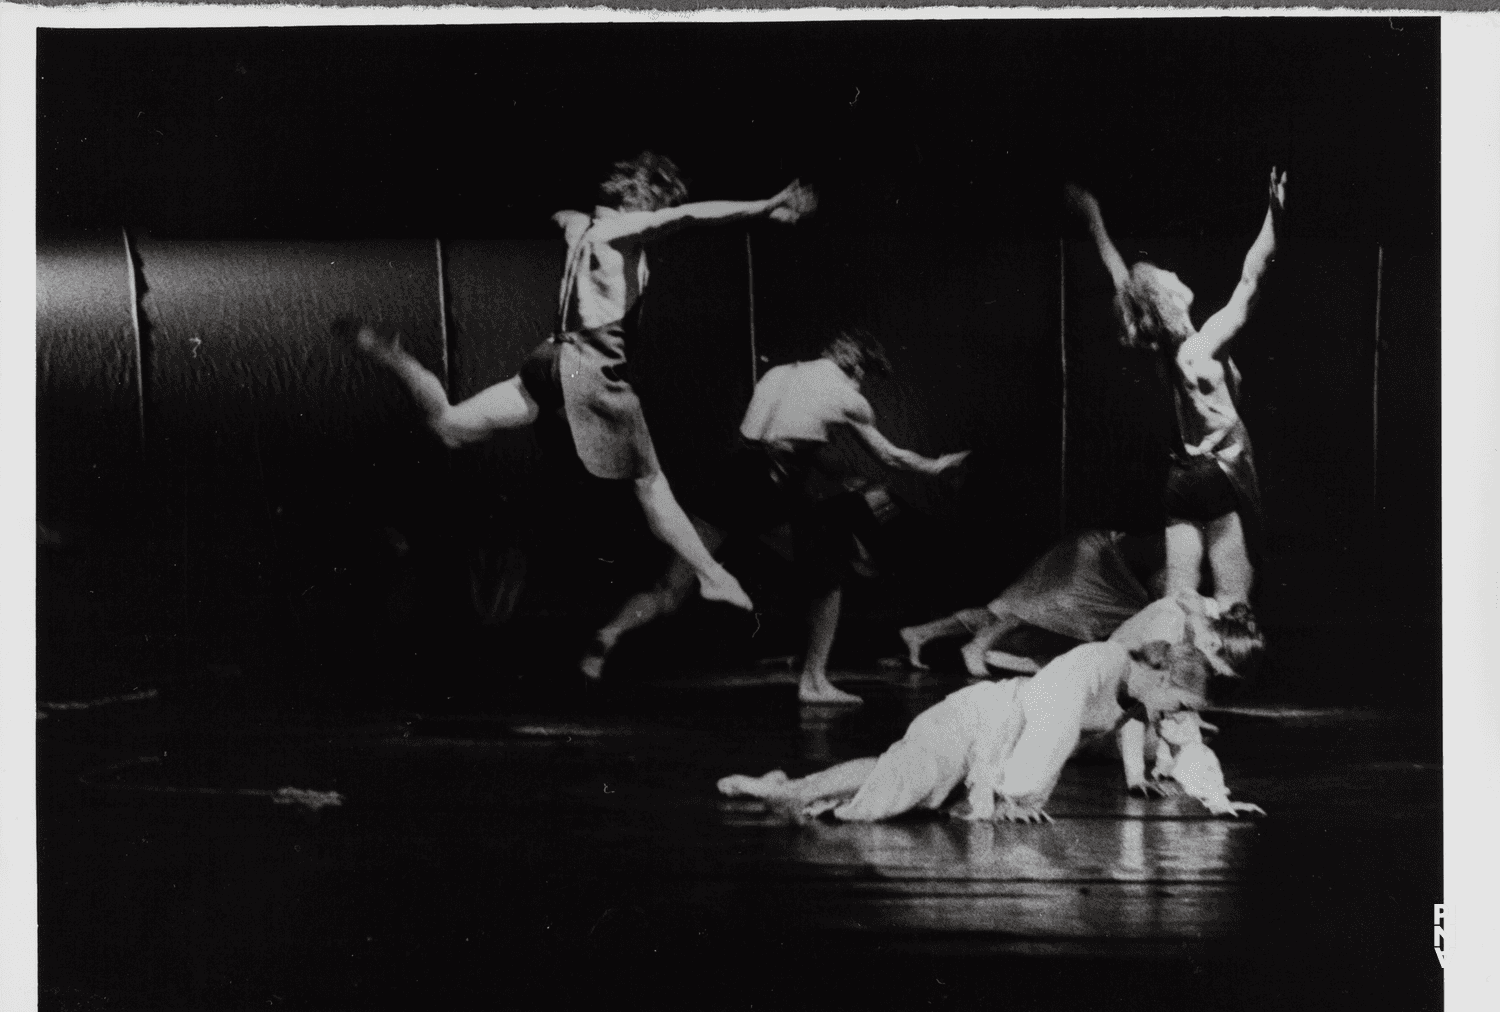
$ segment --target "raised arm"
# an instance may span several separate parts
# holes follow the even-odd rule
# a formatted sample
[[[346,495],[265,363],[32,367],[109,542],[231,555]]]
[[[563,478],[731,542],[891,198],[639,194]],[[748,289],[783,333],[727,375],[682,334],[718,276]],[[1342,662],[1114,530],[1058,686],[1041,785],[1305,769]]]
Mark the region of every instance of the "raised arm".
[[[594,226],[594,233],[601,241],[614,242],[627,239],[642,243],[655,240],[692,225],[733,223],[763,217],[785,223],[792,223],[815,208],[816,200],[812,190],[796,180],[767,201],[707,201],[690,203],[654,211],[630,211],[599,219]]]
[[[882,464],[893,469],[928,475],[936,475],[959,465],[969,456],[969,451],[946,454],[936,458],[928,458],[909,450],[898,447],[876,428],[872,408],[862,396],[855,394],[845,413],[845,420],[853,429],[863,443]]]
[[[1098,203],[1092,194],[1070,182],[1065,187],[1065,193],[1069,204],[1085,221],[1095,242],[1105,266],[1109,272],[1117,291],[1129,277],[1128,267],[1107,233]]]
[[[1258,298],[1261,280],[1275,257],[1285,204],[1287,174],[1272,167],[1268,192],[1268,208],[1261,230],[1246,256],[1240,280],[1229,302],[1205,322],[1196,339],[1199,354],[1218,355],[1243,327]]]

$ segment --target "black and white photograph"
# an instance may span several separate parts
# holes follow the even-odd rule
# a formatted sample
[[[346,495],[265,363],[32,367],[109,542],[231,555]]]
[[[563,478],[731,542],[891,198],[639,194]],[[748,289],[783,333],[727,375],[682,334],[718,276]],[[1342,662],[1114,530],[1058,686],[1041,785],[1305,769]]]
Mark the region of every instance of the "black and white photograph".
[[[747,1009],[1442,1009],[1444,1005],[1444,338],[1442,20],[1433,16],[502,19],[470,24],[364,24],[350,13],[318,26],[40,27],[35,45],[35,992],[41,1010]]]

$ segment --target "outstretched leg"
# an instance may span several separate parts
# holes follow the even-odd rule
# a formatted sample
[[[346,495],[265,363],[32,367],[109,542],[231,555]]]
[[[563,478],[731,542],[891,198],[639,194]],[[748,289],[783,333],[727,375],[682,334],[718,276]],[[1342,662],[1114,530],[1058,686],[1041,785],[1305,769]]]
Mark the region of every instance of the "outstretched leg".
[[[709,600],[725,602],[748,611],[753,608],[753,604],[736,579],[715,560],[673,494],[664,473],[659,470],[635,481],[635,491],[652,533],[681,557],[698,577],[701,596]]]
[[[518,376],[492,386],[457,405],[451,405],[441,381],[401,347],[398,336],[380,336],[372,327],[364,326],[359,329],[356,340],[361,350],[394,372],[408,388],[424,415],[427,424],[449,448],[482,441],[498,430],[529,426],[538,416],[539,408]]]
[[[842,598],[842,587],[835,586],[832,590],[817,596],[811,601],[808,610],[809,638],[798,691],[799,701],[806,703],[852,705],[863,702],[859,697],[836,688],[827,678],[826,667],[837,628]]]
[[[1204,550],[1203,533],[1195,523],[1169,518],[1166,529],[1166,546],[1167,552],[1165,597],[1172,597],[1188,592],[1197,592],[1201,583],[1201,573]]]
[[[739,775],[722,778],[718,783],[718,790],[725,796],[749,796],[775,803],[804,807],[822,801],[844,800],[856,794],[875,768],[878,761],[877,757],[866,757],[842,763],[803,778],[792,780],[779,770],[757,777]]]
[[[1209,523],[1206,531],[1208,560],[1213,578],[1214,596],[1223,608],[1238,602],[1248,603],[1255,573],[1249,558],[1242,520],[1237,512],[1231,512]]]
[[[695,581],[695,574],[685,560],[679,556],[673,558],[666,572],[653,588],[630,597],[610,622],[596,632],[591,649],[580,661],[580,669],[587,678],[600,679],[608,655],[623,635],[677,611],[690,593]],[[724,540],[724,535],[717,528],[690,516],[690,520],[709,552],[715,552]]]
[[[968,634],[973,635],[995,621],[995,615],[986,608],[969,608],[925,624],[905,627],[900,630],[900,635],[909,652],[909,663],[914,668],[925,670],[929,667],[920,660],[920,651],[928,642]]]

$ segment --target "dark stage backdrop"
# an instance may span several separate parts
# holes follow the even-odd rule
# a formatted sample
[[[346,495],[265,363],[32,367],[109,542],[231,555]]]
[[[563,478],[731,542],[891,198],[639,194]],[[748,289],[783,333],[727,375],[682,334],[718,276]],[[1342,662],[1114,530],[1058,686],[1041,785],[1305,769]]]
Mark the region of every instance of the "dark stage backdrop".
[[[652,249],[653,278],[631,362],[669,477],[691,505],[698,465],[722,451],[748,401],[755,369],[813,355],[832,325],[857,323],[883,338],[897,371],[868,389],[883,430],[922,453],[974,449],[961,483],[897,479],[905,566],[852,595],[840,651],[855,660],[895,651],[894,626],[988,599],[1064,530],[1156,525],[1163,430],[1143,364],[1111,341],[1106,272],[1057,205],[1064,178],[1094,187],[1122,250],[1177,270],[1195,290],[1198,322],[1226,300],[1261,219],[1268,166],[1291,165],[1291,231],[1254,323],[1236,350],[1267,508],[1262,609],[1281,660],[1270,687],[1285,698],[1436,698],[1439,600],[1436,22],[1276,21],[851,25],[42,33],[39,51],[38,452],[41,691],[96,693],[175,675],[271,665],[311,684],[504,669],[524,639],[570,642],[664,563],[626,490],[586,479],[538,451],[546,432],[505,434],[485,446],[449,453],[427,437],[400,386],[354,353],[333,322],[353,315],[392,329],[460,397],[510,375],[552,328],[562,248],[546,215],[590,202],[590,184],[613,157],[653,145],[681,161],[702,198],[766,196],[797,174],[820,188],[820,214],[791,230],[766,224],[687,233]],[[766,607],[766,632],[695,605],[671,630],[709,643],[714,664],[795,646],[795,608],[768,549],[735,558]]]

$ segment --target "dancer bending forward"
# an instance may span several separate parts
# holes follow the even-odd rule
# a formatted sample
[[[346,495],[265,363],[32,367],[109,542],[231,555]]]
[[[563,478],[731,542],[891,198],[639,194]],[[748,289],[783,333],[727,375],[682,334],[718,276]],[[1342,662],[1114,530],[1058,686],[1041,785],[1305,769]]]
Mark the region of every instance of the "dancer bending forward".
[[[1167,594],[1198,590],[1206,551],[1215,596],[1223,606],[1249,601],[1254,576],[1247,543],[1246,522],[1258,527],[1260,497],[1248,434],[1236,408],[1240,374],[1228,356],[1229,345],[1242,330],[1259,295],[1262,278],[1275,256],[1285,204],[1286,174],[1271,170],[1267,212],[1260,232],[1246,256],[1240,280],[1229,302],[1195,331],[1189,313],[1194,294],[1175,274],[1143,261],[1128,267],[1107,233],[1097,201],[1088,192],[1069,186],[1069,200],[1087,222],[1116,289],[1114,306],[1123,345],[1153,351],[1164,384],[1170,391],[1177,435],[1163,501],[1166,516]]]
[[[1209,783],[1219,765],[1202,757],[1207,748],[1177,730],[1197,721],[1195,710],[1206,705],[1211,669],[1193,647],[1155,642],[1133,653],[1114,643],[1083,644],[1054,661],[1033,677],[981,683],[959,690],[913,720],[904,737],[878,758],[857,759],[794,781],[778,770],[760,777],[730,776],[718,782],[722,795],[755,797],[814,815],[829,811],[842,821],[876,821],[921,808],[939,809],[961,783],[968,796],[952,813],[969,820],[1050,821],[1043,810],[1067,761],[1086,732],[1108,733],[1126,722],[1122,699],[1158,729],[1166,718],[1172,726],[1160,740],[1185,739],[1189,777],[1215,812],[1259,811],[1255,806],[1229,802],[1220,771],[1218,784]]]
[[[1114,638],[1116,630],[1148,609],[1153,600],[1161,599],[1165,585],[1165,552],[1163,534],[1136,535],[1113,531],[1087,529],[1060,540],[984,608],[967,608],[928,623],[903,628],[900,632],[913,667],[926,668],[920,658],[920,649],[933,640],[962,635],[971,637],[961,652],[966,668],[975,677],[984,677],[990,667],[1033,673],[1041,667],[1035,659],[999,649],[1008,634],[1025,626],[1082,643]],[[1265,646],[1249,606],[1241,602],[1220,610],[1215,602],[1192,595],[1179,595],[1200,619],[1197,645],[1221,673],[1249,674],[1248,666]],[[1158,637],[1176,643],[1181,635]],[[1146,641],[1138,639],[1127,648],[1140,647]]]
[[[627,377],[626,344],[634,332],[648,276],[645,245],[690,225],[735,222],[761,217],[790,224],[816,206],[812,192],[795,182],[770,200],[682,203],[688,193],[673,162],[648,152],[634,160],[618,163],[601,188],[603,203],[590,214],[566,210],[553,215],[569,246],[560,293],[558,333],[536,349],[515,376],[452,406],[440,380],[400,347],[398,339],[362,327],[357,338],[361,348],[398,374],[425,413],[428,426],[451,448],[482,441],[498,431],[531,425],[543,413],[566,420],[576,453],[589,473],[603,479],[631,479],[652,533],[679,556],[697,579],[702,597],[750,609],[751,602],[735,578],[713,559],[674,496],[660,465],[637,397]]]
[[[890,364],[877,340],[860,329],[840,331],[817,360],[780,365],[768,371],[756,386],[734,449],[718,465],[701,507],[710,522],[697,521],[706,543],[718,548],[729,535],[754,535],[789,523],[793,533],[795,564],[809,596],[807,619],[809,630],[798,696],[807,703],[857,704],[860,698],[837,688],[827,679],[826,666],[837,627],[842,598],[841,585],[856,543],[851,517],[859,515],[863,504],[850,502],[858,494],[846,491],[841,466],[828,445],[831,428],[847,425],[880,462],[893,469],[935,476],[959,465],[968,455],[966,451],[928,458],[894,445],[876,428],[873,410],[859,389],[867,373],[889,373]],[[605,659],[622,635],[679,609],[692,579],[683,559],[677,559],[656,587],[630,598],[614,619],[596,634],[594,648],[581,664],[586,676],[599,678]]]

